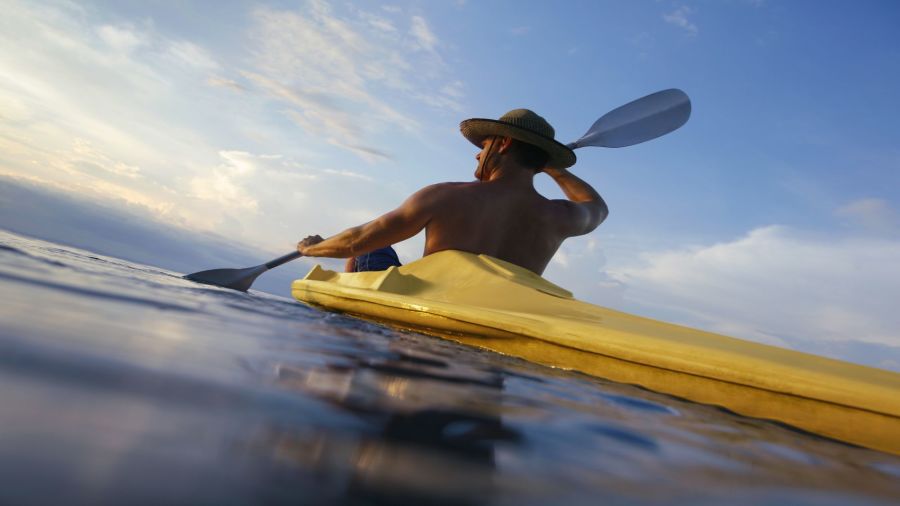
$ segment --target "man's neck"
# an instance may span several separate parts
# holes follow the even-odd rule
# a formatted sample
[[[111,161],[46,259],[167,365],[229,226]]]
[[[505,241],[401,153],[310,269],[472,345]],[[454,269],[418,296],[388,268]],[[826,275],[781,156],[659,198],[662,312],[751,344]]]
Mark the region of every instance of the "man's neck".
[[[511,163],[502,165],[492,172],[488,181],[493,182],[503,181],[504,183],[533,187],[534,172],[520,165]]]

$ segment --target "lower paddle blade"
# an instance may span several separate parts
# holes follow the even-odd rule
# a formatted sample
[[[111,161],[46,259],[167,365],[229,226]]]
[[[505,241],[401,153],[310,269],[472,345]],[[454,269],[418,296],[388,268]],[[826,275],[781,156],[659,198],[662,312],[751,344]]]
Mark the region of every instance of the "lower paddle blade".
[[[608,113],[595,122],[589,130],[578,140],[567,145],[572,149],[588,146],[607,147],[611,148],[628,146],[648,141],[674,131],[686,123],[691,113],[691,103],[689,98],[683,91],[676,89],[668,89],[646,96],[624,105]]]
[[[201,283],[218,286],[246,292],[251,286],[256,278],[268,269],[263,265],[260,266],[241,269],[218,269],[203,271],[183,276],[182,278]]]
[[[251,286],[255,279],[262,273],[298,258],[302,256],[297,250],[258,266],[240,269],[218,269],[203,271],[183,276],[183,278],[197,282],[212,285],[233,289],[246,292]]]

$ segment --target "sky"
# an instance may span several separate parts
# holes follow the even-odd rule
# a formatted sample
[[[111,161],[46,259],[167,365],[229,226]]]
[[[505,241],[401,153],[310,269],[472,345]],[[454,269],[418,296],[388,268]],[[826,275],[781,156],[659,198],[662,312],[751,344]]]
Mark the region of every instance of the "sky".
[[[331,235],[391,210],[417,189],[440,181],[473,181],[475,148],[459,134],[458,122],[469,117],[498,117],[510,109],[527,107],[551,121],[562,143],[576,139],[602,114],[645,94],[678,87],[692,97],[693,115],[683,129],[644,144],[620,149],[582,148],[573,171],[603,194],[612,214],[594,233],[565,242],[544,275],[589,302],[738,337],[900,370],[900,118],[900,2],[867,0],[862,2],[741,0],[691,1],[359,1],[184,2],[0,0],[0,228],[185,272],[233,265],[216,262],[261,262],[288,252],[307,234]],[[313,264],[306,258],[261,278],[258,286],[287,296],[289,281]],[[403,262],[420,258],[424,242],[422,234],[396,246]],[[551,179],[538,174],[536,188],[549,198],[563,198]]]

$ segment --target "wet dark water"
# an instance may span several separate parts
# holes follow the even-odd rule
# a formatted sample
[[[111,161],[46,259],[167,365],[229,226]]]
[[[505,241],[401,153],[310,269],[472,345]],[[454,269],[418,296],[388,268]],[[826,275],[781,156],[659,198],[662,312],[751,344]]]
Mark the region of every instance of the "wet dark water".
[[[552,369],[419,334],[403,332],[302,306],[291,300],[260,293],[245,294],[189,283],[172,273],[0,231],[0,504],[835,504],[896,504],[900,499],[900,459],[637,388]]]

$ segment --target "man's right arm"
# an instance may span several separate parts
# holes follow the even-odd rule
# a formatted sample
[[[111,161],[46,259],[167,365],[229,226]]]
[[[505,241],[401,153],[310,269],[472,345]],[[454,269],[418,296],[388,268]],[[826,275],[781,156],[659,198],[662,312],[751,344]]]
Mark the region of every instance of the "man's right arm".
[[[567,210],[568,218],[563,225],[563,231],[566,236],[576,236],[589,233],[602,223],[608,215],[608,208],[602,197],[587,183],[565,169],[545,168],[544,172],[554,179],[569,200],[563,202]]]
[[[400,207],[365,224],[350,228],[326,239],[316,236],[308,237],[298,244],[298,251],[305,256],[340,258],[348,258],[402,241],[413,236],[425,228],[437,209],[441,207],[442,198],[446,193],[446,183],[431,185],[420,190],[407,199]]]

